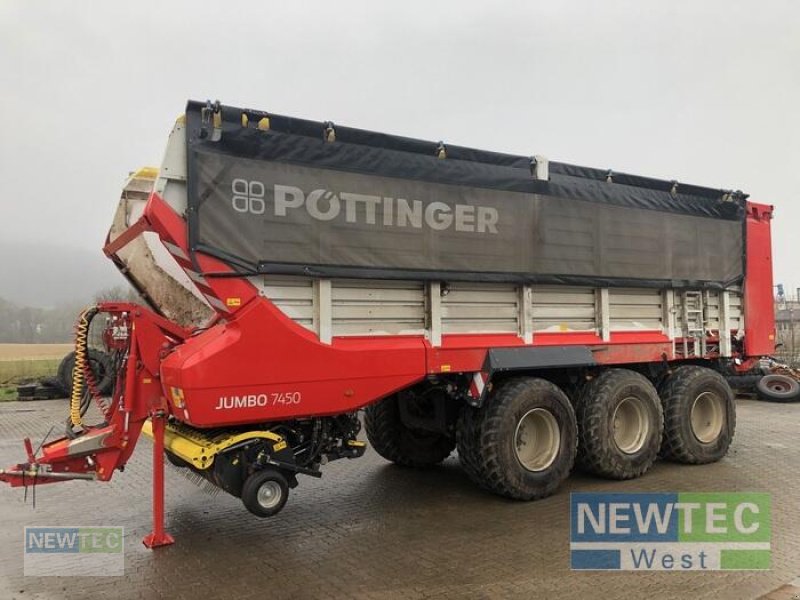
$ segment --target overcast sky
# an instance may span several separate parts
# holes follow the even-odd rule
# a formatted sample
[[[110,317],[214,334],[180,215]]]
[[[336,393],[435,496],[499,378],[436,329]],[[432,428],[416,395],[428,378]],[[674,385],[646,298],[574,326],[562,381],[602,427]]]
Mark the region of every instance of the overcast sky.
[[[0,17],[0,238],[17,242],[55,242],[99,251],[127,172],[143,165],[158,165],[170,127],[188,99],[218,98],[224,103],[493,150],[546,155],[549,159],[747,192],[754,200],[774,204],[775,280],[792,289],[800,285],[796,247],[800,242],[800,209],[796,197],[800,181],[800,2],[664,1],[411,2],[165,2],[94,2],[1,0]]]

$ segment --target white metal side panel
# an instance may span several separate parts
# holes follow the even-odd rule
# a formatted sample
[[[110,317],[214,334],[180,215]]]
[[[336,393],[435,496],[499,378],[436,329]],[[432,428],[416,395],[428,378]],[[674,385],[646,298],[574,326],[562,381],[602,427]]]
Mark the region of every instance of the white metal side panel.
[[[426,304],[425,306],[426,314],[426,336],[432,346],[437,347],[441,346],[442,340],[442,312],[441,307],[442,301],[441,286],[441,282],[426,282],[425,295]]]
[[[315,279],[312,284],[313,310],[313,329],[318,335],[320,342],[327,344],[332,343],[332,283],[330,279]]]
[[[603,341],[609,341],[611,332],[610,309],[610,292],[608,288],[596,288],[595,293],[596,323],[597,323],[598,333]]]
[[[524,343],[529,344],[533,342],[533,326],[532,307],[533,303],[532,288],[530,285],[523,285],[518,287],[519,295],[519,317],[520,329],[519,333]]]
[[[703,292],[704,314],[706,321],[706,329],[715,333],[720,329],[721,292],[716,291]],[[728,321],[731,332],[743,328],[742,299],[741,290],[728,290],[729,307]],[[674,294],[675,304],[675,321],[676,335],[681,336],[685,330],[685,324],[683,320],[683,297],[682,290],[676,290]]]
[[[159,172],[159,176],[154,189],[172,208],[177,213],[183,216],[186,211],[188,203],[185,183],[187,178],[186,167],[187,163],[186,154],[186,137],[185,126],[181,118],[175,124],[169,137]]]
[[[730,333],[731,328],[730,315],[730,293],[726,291],[718,293],[719,299],[719,308],[718,306],[720,328],[719,335],[719,351],[721,356],[728,357],[732,355],[732,345]]]
[[[534,337],[536,332],[592,331],[598,329],[596,317],[596,293],[594,288],[584,287],[552,286],[534,286],[532,293],[532,314]]]
[[[259,288],[259,293],[272,301],[285,314],[308,329],[314,330],[313,282],[311,278],[291,276],[270,275],[262,277],[250,278],[251,282]]]
[[[328,280],[323,294],[312,278],[288,276],[265,276],[250,279],[262,295],[272,300],[286,315],[330,341],[330,336],[385,335],[426,335],[437,346],[443,334],[472,333],[515,333],[529,344],[538,332],[593,331],[607,339],[611,331],[662,331],[669,336],[681,337],[684,331],[681,290],[630,288],[598,288],[563,286],[523,286],[483,283],[426,284],[421,282],[374,280]],[[720,326],[721,297],[719,292],[709,291],[703,295],[706,329],[716,333]],[[728,319],[731,330],[736,331],[743,326],[741,292],[729,291]],[[434,292],[435,298],[425,296]]]
[[[662,293],[663,304],[662,309],[662,320],[663,326],[662,331],[670,340],[674,340],[677,334],[675,300],[676,294],[674,289],[665,289]],[[674,342],[673,344],[673,353],[674,351]]]
[[[519,303],[520,295],[518,286],[499,284],[490,284],[452,283],[445,291],[441,298],[442,333],[519,333],[520,328],[519,318],[520,314]]]
[[[732,330],[738,330],[743,329],[744,325],[743,308],[743,299],[740,291],[731,291],[729,294],[729,318]]]
[[[351,335],[374,335],[423,334],[425,330],[425,310],[424,285],[420,282],[389,281],[383,280],[332,280],[332,328],[333,336]]]
[[[663,295],[661,290],[646,288],[610,288],[609,293],[609,313],[612,331],[663,330],[664,326]]]
[[[674,290],[675,329],[677,337],[683,337],[685,331],[686,325],[684,321],[683,308],[683,295],[682,290]]]
[[[720,330],[720,316],[721,302],[720,293],[717,291],[707,291],[704,296],[704,301],[706,325],[707,329],[716,332]]]

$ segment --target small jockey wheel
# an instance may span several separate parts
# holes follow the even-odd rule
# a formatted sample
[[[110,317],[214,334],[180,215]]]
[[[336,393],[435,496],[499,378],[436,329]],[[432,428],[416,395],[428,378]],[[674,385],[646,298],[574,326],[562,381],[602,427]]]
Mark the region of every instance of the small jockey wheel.
[[[263,518],[274,516],[282,510],[288,498],[289,486],[286,478],[280,471],[270,468],[265,468],[256,471],[246,479],[242,488],[241,498],[244,505],[250,512],[256,516]]]

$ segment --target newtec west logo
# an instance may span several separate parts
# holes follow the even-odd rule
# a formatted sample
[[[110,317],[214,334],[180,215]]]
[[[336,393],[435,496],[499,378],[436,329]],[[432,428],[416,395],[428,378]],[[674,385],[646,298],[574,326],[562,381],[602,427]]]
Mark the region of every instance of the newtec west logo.
[[[57,576],[74,575],[122,575],[124,571],[124,559],[123,552],[124,532],[122,527],[25,527],[24,550],[24,575],[53,575]]]
[[[749,570],[770,568],[771,546],[770,495],[760,493],[652,493],[632,494],[612,493],[572,493],[571,498],[571,568],[581,570],[654,570],[675,571],[698,570]]]

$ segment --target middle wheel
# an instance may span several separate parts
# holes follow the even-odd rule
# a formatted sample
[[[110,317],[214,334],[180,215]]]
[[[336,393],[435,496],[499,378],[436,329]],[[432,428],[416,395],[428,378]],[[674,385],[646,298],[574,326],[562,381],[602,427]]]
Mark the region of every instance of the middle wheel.
[[[660,447],[664,424],[663,411],[657,391],[649,380],[639,373],[624,369],[608,369],[584,386],[576,404],[579,434],[578,465],[595,474],[612,479],[631,479],[644,474],[656,460]]]

